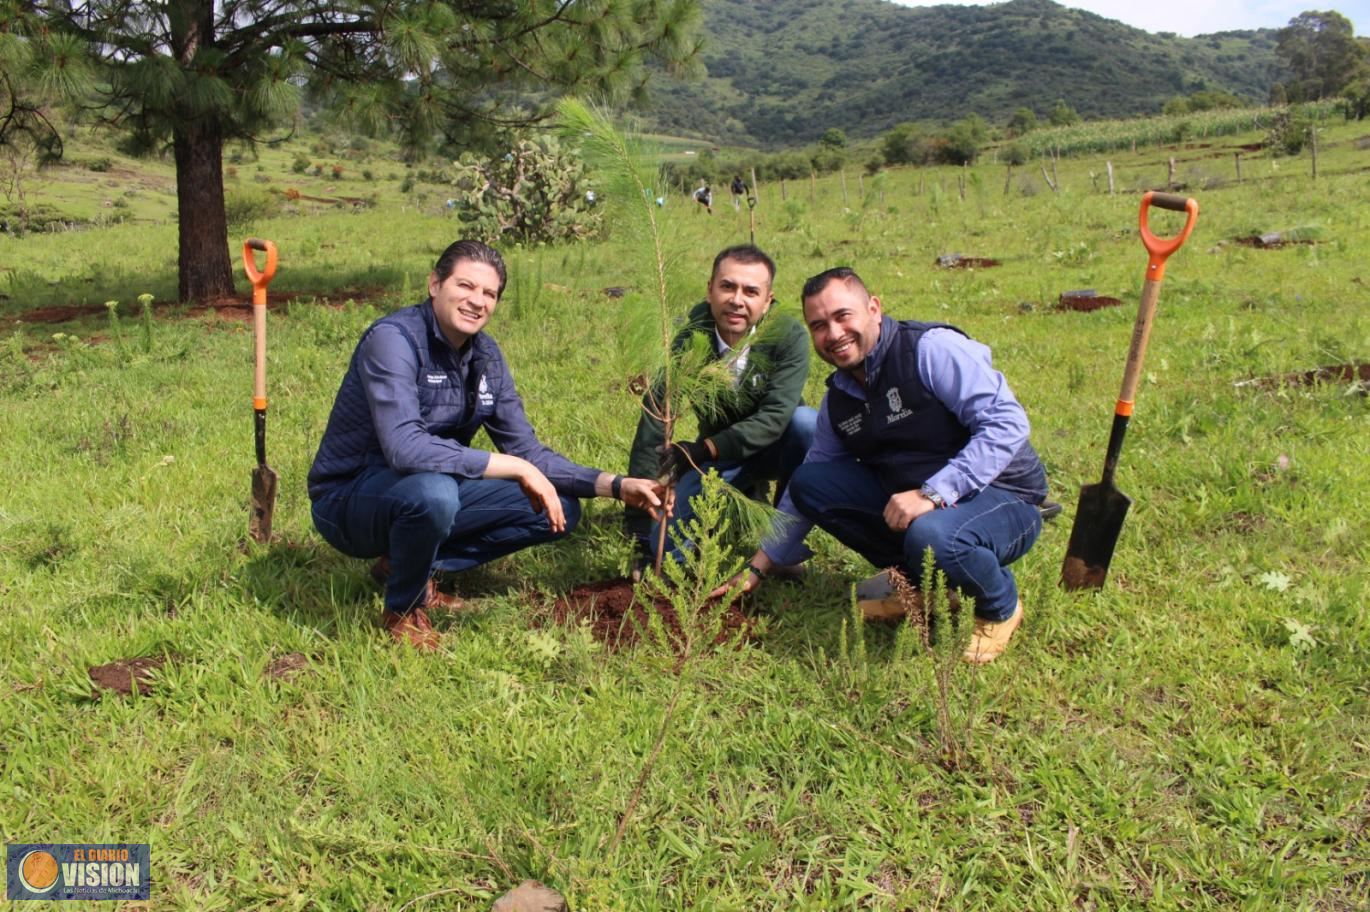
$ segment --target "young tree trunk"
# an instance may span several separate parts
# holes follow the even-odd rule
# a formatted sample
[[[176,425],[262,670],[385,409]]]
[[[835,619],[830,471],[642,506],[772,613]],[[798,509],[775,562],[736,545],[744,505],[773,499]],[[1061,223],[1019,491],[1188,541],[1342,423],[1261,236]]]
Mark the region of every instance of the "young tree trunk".
[[[234,294],[233,277],[227,242],[227,230],[221,158],[223,141],[219,124],[210,117],[180,123],[175,130],[173,143],[176,168],[178,211],[178,296],[181,301],[210,299]]]

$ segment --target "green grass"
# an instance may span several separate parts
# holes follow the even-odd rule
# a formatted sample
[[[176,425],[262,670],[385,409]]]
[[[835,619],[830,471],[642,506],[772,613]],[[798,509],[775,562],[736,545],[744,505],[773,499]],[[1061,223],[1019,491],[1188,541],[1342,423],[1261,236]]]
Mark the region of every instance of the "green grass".
[[[894,316],[950,320],[987,343],[1027,409],[1057,497],[1068,509],[1016,568],[1028,608],[1027,624],[1004,659],[957,682],[978,695],[970,766],[951,772],[941,765],[931,661],[901,658],[892,629],[848,630],[848,584],[870,570],[821,534],[808,584],[763,589],[755,641],[699,661],[618,855],[605,854],[673,688],[669,661],[648,650],[609,655],[576,629],[535,630],[552,593],[622,572],[628,558],[612,504],[594,500],[571,540],[499,561],[458,581],[476,610],[441,620],[447,647],[434,658],[393,648],[375,624],[381,601],[362,563],[337,555],[312,532],[303,481],[355,338],[380,312],[415,301],[433,256],[459,232],[434,197],[421,206],[396,196],[363,213],[279,218],[246,227],[280,244],[281,270],[271,290],[268,459],[283,479],[272,546],[244,544],[252,457],[249,325],[162,307],[145,342],[135,295],[174,290],[174,226],[152,225],[1,239],[0,369],[0,679],[5,841],[151,841],[155,909],[477,909],[526,876],[562,889],[575,909],[1363,909],[1370,886],[1367,767],[1367,396],[1346,386],[1233,387],[1235,381],[1370,357],[1364,283],[1370,224],[1356,125],[1329,128],[1314,184],[1305,159],[1243,159],[1247,183],[1195,191],[1203,208],[1193,238],[1171,262],[1117,484],[1136,499],[1104,591],[1066,594],[1056,584],[1078,485],[1097,480],[1146,257],[1135,235],[1138,188],[1165,180],[1167,150],[1114,156],[1120,194],[1091,192],[1103,160],[1061,161],[1059,196],[1022,168],[1006,197],[1002,165],[972,169],[963,202],[955,170],[891,171],[842,202],[838,180],[761,187],[756,239],[778,257],[780,307],[795,310],[803,277],[843,261],[857,267]],[[630,281],[628,245],[612,242],[508,254],[517,281],[491,321],[542,438],[581,462],[622,469],[637,413],[615,345],[619,305],[599,290]],[[701,294],[713,252],[748,236],[747,216],[722,205],[714,218],[686,211],[682,312]],[[149,697],[92,699],[87,667],[137,654],[171,657]],[[36,307],[121,300],[117,329],[104,314],[61,325],[17,321]],[[1258,251],[1228,241],[1257,231],[1318,228],[1317,244]],[[1052,312],[1058,293],[1090,286],[1125,306],[1086,315]],[[1181,161],[1182,180],[1231,179],[1231,156],[1198,158]],[[933,260],[947,251],[1002,259],[997,270],[939,271]],[[276,656],[305,653],[308,672],[280,682],[262,674]],[[817,403],[825,373],[816,358],[807,401]]]

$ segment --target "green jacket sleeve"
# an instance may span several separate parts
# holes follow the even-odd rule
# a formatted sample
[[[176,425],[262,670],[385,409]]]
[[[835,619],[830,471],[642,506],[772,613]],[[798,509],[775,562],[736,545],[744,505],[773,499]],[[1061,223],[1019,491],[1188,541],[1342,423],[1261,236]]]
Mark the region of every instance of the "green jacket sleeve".
[[[775,341],[758,347],[756,375],[750,364],[743,378],[744,386],[759,382],[760,388],[752,408],[745,414],[723,427],[710,430],[707,435],[715,444],[721,461],[738,461],[748,458],[780,439],[789,423],[796,407],[800,404],[809,369],[809,344],[806,331],[800,323],[788,315],[776,315],[771,318],[781,323],[774,328]]]

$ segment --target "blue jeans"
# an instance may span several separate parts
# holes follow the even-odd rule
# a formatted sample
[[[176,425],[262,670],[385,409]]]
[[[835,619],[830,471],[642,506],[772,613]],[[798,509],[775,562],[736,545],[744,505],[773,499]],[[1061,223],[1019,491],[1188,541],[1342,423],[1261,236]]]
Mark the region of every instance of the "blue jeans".
[[[743,461],[706,463],[681,475],[675,486],[675,508],[670,525],[666,552],[672,559],[681,560],[680,540],[683,536],[682,524],[694,517],[692,501],[700,492],[702,487],[701,473],[714,469],[723,480],[742,491],[749,491],[759,484],[771,481],[777,482],[777,501],[795,471],[802,463],[814,436],[818,412],[811,407],[799,406],[795,410],[781,438]],[[652,523],[648,544],[654,549],[661,524]]]
[[[312,512],[315,526],[326,541],[344,554],[362,559],[389,555],[391,571],[385,590],[385,606],[388,611],[405,612],[421,604],[434,570],[463,571],[529,546],[561,538],[573,530],[580,517],[579,500],[560,497],[566,520],[565,533],[552,533],[545,513],[536,512],[516,481],[495,479],[460,479],[442,473],[401,474],[383,466],[366,470],[352,481],[314,502]]]
[[[798,511],[878,567],[899,567],[916,586],[921,579],[924,551],[931,546],[936,567],[944,573],[950,586],[975,599],[977,616],[994,622],[1012,616],[1018,599],[1016,580],[1007,566],[1027,552],[1038,537],[1042,523],[1039,510],[1009,492],[991,486],[949,508],[933,510],[914,521],[904,533],[889,529],[882,516],[890,495],[870,468],[855,462],[808,463],[795,471],[789,493]]]

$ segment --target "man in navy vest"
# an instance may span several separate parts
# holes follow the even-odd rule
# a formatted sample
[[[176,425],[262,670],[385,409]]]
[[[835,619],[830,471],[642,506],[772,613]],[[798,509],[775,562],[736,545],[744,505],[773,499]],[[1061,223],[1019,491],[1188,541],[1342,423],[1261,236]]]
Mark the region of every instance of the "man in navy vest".
[[[992,367],[990,350],[952,326],[890,319],[853,270],[842,266],[812,277],[803,288],[804,315],[817,355],[834,366],[820,410],[815,437],[804,464],[794,473],[779,508],[796,519],[761,545],[740,582],[745,592],[756,588],[773,566],[791,564],[807,556],[802,540],[815,523],[877,566],[898,568],[916,586],[921,579],[923,556],[929,547],[951,586],[975,601],[975,631],[963,657],[969,662],[986,663],[1001,655],[1025,612],[1010,565],[1030,549],[1042,529],[1039,508],[1047,493],[1045,471],[1030,443],[1027,417],[1002,375]]]
[[[428,281],[429,299],[376,321],[362,336],[341,385],[308,480],[315,527],[330,544],[353,558],[379,558],[371,573],[385,587],[383,623],[396,639],[430,652],[440,641],[424,609],[454,606],[460,602],[439,592],[431,579],[435,571],[462,571],[531,545],[564,537],[578,524],[580,497],[611,496],[654,513],[664,492],[655,481],[619,476],[575,464],[541,443],[534,434],[500,348],[484,331],[506,285],[506,266],[497,251],[480,242],[465,240],[452,244],[441,254]],[[484,427],[497,453],[471,447],[472,438]]]

